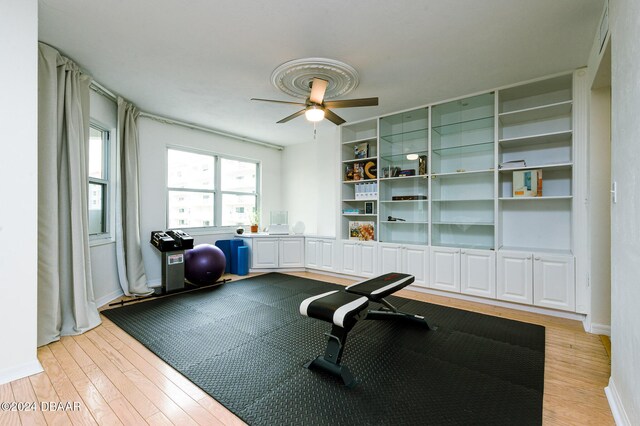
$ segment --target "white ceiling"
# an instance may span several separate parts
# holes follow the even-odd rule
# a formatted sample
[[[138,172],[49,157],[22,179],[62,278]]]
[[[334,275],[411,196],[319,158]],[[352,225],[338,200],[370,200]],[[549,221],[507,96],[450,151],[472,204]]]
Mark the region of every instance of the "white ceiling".
[[[39,39],[57,48],[89,71],[98,82],[135,103],[141,110],[280,145],[287,145],[312,141],[314,127],[301,116],[285,124],[275,124],[278,120],[297,111],[297,106],[250,101],[250,97],[295,100],[270,85],[271,72],[282,63],[298,58],[321,57],[343,61],[354,67],[360,75],[360,84],[347,98],[379,96],[379,107],[341,109],[334,111],[349,122],[389,113],[579,67],[586,64],[603,6],[603,0],[372,0],[363,1],[325,0],[314,2],[295,0],[83,0],[39,0]],[[318,141],[335,136],[334,125],[325,120],[318,126]]]

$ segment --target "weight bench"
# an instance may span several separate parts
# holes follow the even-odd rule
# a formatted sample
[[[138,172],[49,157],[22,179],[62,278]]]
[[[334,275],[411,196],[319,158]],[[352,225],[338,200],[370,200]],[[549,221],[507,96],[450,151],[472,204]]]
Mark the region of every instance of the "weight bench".
[[[331,333],[325,333],[328,337],[328,341],[324,356],[320,356],[304,365],[309,369],[318,368],[341,377],[345,385],[350,388],[354,386],[356,382],[348,367],[341,364],[341,359],[348,333],[359,320],[404,320],[425,325],[430,331],[437,328],[430,325],[424,317],[399,311],[384,298],[412,283],[414,279],[413,275],[397,273],[389,273],[357,283],[347,287],[342,291],[336,290],[307,298],[300,304],[300,311],[302,315],[332,323]],[[370,302],[380,302],[383,306],[376,310],[366,310]]]

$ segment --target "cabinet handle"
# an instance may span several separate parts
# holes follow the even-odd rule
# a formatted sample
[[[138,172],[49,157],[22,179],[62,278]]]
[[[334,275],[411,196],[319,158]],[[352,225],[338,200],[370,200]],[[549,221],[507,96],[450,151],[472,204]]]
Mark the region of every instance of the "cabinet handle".
[[[533,256],[527,256],[527,258],[529,261],[532,257]]]
[[[535,260],[540,260],[541,258],[537,256],[536,258],[535,256]]]
[[[466,251],[461,251],[461,254],[466,254]]]

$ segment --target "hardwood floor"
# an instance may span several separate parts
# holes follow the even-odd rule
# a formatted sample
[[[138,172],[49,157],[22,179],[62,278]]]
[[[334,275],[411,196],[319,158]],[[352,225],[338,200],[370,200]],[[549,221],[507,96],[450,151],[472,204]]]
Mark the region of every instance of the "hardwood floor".
[[[80,402],[80,410],[0,411],[0,425],[87,425],[91,424],[110,425],[243,425],[242,421],[147,349],[104,317],[103,324],[83,335],[64,337],[59,341],[38,349],[38,355],[45,372],[0,386],[0,402],[30,402],[45,403],[52,407],[57,403]],[[397,295],[414,299],[546,326],[546,355],[543,409],[544,425],[613,425],[614,421],[604,393],[610,374],[610,360],[599,336],[585,333],[579,322],[405,290]],[[352,281],[319,274],[301,272],[293,275],[349,285]],[[243,278],[232,276],[234,281]]]

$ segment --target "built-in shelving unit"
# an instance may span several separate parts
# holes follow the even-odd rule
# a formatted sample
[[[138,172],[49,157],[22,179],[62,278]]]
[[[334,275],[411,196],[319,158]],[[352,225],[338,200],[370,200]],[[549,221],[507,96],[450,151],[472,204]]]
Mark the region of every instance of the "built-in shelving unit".
[[[494,248],[494,202],[495,160],[494,156],[495,124],[495,104],[493,92],[481,95],[437,105],[432,108],[431,156],[431,244],[435,246],[457,247]]]
[[[342,239],[349,239],[350,235],[349,222],[362,222],[373,225],[375,239],[377,239],[377,218],[378,182],[377,178],[378,152],[378,124],[376,119],[342,126],[341,137],[341,207],[342,211],[340,227]],[[366,210],[367,205],[373,205],[372,213]],[[359,168],[363,169],[354,175],[354,168]],[[369,165],[367,171],[371,176],[365,175],[365,168]],[[358,191],[365,188],[365,192]]]
[[[358,238],[358,232],[350,236],[349,223],[364,222],[374,227],[376,243],[342,242],[343,269],[346,273],[368,277],[377,272],[406,272],[416,276],[415,286],[568,311],[580,312],[576,302],[576,260],[574,256],[574,233],[578,233],[576,199],[582,188],[576,185],[576,146],[573,125],[582,129],[586,120],[581,97],[576,97],[574,110],[573,79],[579,91],[584,73],[576,72],[509,87],[465,98],[431,105],[374,119],[342,126],[341,147],[341,239]],[[351,176],[346,172],[362,162],[375,166],[375,176]],[[377,184],[376,190],[366,202],[356,190],[362,185]],[[519,191],[524,182],[541,184],[543,190]],[[366,153],[356,159],[355,147]]]
[[[574,200],[574,156],[572,120],[573,98],[571,73],[560,76],[453,101],[420,108],[342,127],[342,221],[343,238],[348,238],[348,221],[353,220],[375,220],[377,240],[390,243],[398,242],[447,247],[467,247],[497,249],[503,247],[570,252],[572,248],[572,216]],[[542,192],[537,197],[513,197],[514,172],[542,171]],[[355,180],[345,174],[348,168],[367,162],[376,163],[376,177],[368,180],[363,176]],[[378,185],[370,200],[365,200],[354,193],[362,182]],[[367,148],[364,158],[355,158],[354,149],[364,144]],[[373,201],[375,210],[365,211],[365,201]],[[520,160],[516,167],[507,168]]]
[[[380,241],[396,243],[398,242],[427,245],[429,241],[428,236],[429,219],[428,188],[428,166],[429,108],[418,109],[380,118],[379,126],[380,130],[379,146],[380,164]]]
[[[570,252],[572,247],[573,176],[572,99],[572,75],[567,75],[498,91],[499,126],[498,165],[511,161],[524,160],[527,166],[500,170],[498,190],[499,208],[499,247],[507,247],[526,251],[534,247],[538,250]],[[542,195],[537,197],[513,197],[513,175],[515,171],[542,170]],[[527,233],[523,226],[532,231]]]

